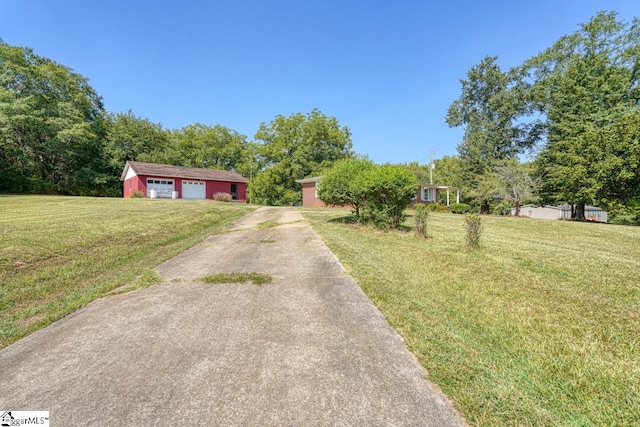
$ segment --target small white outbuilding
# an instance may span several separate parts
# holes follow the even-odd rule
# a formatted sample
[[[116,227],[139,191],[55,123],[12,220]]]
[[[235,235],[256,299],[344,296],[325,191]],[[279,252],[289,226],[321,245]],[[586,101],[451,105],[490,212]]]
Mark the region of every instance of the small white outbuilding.
[[[552,206],[548,205],[544,206],[539,206],[531,204],[520,206],[520,216],[523,216],[536,219],[571,219],[571,205],[565,204],[567,205]],[[590,206],[586,205],[585,208],[585,219],[596,222],[601,222],[606,223],[608,219],[606,211],[598,207]],[[515,217],[515,208],[511,208],[511,215]]]

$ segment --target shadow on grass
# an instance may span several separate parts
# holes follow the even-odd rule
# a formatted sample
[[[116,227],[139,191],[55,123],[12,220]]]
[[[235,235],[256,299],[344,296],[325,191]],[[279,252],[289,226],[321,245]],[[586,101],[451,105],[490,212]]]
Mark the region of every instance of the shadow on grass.
[[[407,232],[413,232],[414,230],[414,228],[406,225],[400,225],[399,227],[395,229],[396,231]]]
[[[364,225],[355,219],[353,216],[349,215],[350,216],[339,217],[331,219],[327,222],[334,223],[344,224],[353,225]]]
[[[394,229],[391,228],[377,227],[371,222],[361,222],[355,219],[353,216],[349,215],[350,216],[339,217],[330,219],[326,222],[337,224],[341,224],[355,226],[366,227],[370,227],[382,231],[389,231],[410,232],[414,231],[412,227],[405,225],[401,225]]]

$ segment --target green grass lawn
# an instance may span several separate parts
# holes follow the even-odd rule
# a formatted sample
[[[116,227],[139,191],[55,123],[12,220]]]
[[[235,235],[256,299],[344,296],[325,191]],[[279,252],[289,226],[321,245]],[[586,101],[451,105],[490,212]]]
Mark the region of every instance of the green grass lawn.
[[[420,360],[434,382],[452,399],[470,424],[488,426],[623,426],[640,425],[640,228],[597,224],[494,217],[483,217],[485,230],[478,251],[465,251],[463,216],[431,213],[427,227],[428,239],[417,239],[411,232],[381,232],[340,222],[349,212],[335,209],[301,209],[304,215]]]
[[[212,234],[221,232],[224,227],[254,209],[246,205],[206,201],[64,197],[58,196],[0,196],[0,348],[70,313],[83,305],[124,285],[128,289],[157,283],[159,278],[151,269]]]

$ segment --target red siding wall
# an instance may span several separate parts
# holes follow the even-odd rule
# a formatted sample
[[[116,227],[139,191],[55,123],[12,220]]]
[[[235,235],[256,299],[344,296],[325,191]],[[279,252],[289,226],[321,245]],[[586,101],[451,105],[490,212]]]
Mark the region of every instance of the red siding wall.
[[[135,176],[125,181],[124,182],[124,187],[123,189],[124,197],[127,198],[131,197],[131,193],[136,190],[141,190],[146,196],[146,177],[140,176]]]
[[[320,200],[316,197],[315,192],[315,188],[316,182],[312,182],[310,183],[306,183],[302,184],[302,205],[308,207],[325,207],[326,205]]]
[[[230,193],[230,183],[228,182],[206,181],[206,193],[205,197],[208,199],[213,199],[213,194],[221,192]]]
[[[243,201],[241,202],[246,202],[247,196],[247,184],[245,183],[237,183],[238,187],[238,200]]]
[[[231,184],[237,184],[237,200],[242,202],[246,202],[246,193],[247,183],[240,183],[217,181],[207,181],[206,188],[206,199],[213,199],[213,194],[220,192],[227,193],[231,194]]]
[[[123,193],[125,198],[130,198],[133,191],[138,190],[142,191],[146,198],[147,189],[146,184],[148,176],[138,175],[124,181]],[[212,199],[215,193],[220,192],[231,193],[231,182],[215,181],[206,181],[205,198],[208,199]],[[178,197],[182,199],[182,178],[165,177],[157,176],[153,176],[154,179],[169,179],[174,180],[174,190],[178,192]],[[237,183],[237,200],[241,202],[246,202],[246,197],[247,183]]]

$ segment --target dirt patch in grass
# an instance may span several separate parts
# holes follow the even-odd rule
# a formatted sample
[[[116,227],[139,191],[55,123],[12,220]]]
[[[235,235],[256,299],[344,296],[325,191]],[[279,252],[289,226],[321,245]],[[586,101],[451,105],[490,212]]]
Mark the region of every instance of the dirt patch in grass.
[[[268,228],[276,227],[283,224],[279,223],[270,221],[263,221],[265,222],[258,223],[256,226],[257,229],[261,229]]]
[[[293,224],[301,222],[301,220],[296,220],[298,221],[284,222],[280,223],[271,221],[265,221],[257,224],[256,227],[258,229],[270,228],[285,225]]]
[[[219,283],[246,283],[250,282],[256,285],[260,285],[272,282],[272,276],[264,274],[258,273],[227,273],[225,274],[219,274],[208,276],[202,279],[206,283],[216,284]]]

